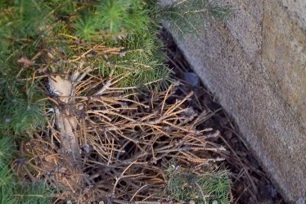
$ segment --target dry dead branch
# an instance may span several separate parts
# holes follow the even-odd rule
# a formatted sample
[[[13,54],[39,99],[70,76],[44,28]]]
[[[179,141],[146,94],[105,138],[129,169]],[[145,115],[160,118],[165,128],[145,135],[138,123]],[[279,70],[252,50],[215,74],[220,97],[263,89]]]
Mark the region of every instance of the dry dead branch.
[[[153,90],[149,93],[138,93],[135,87],[119,88],[115,85],[126,76],[110,76],[106,78],[100,77],[97,71],[84,61],[80,61],[78,69],[64,75],[50,75],[47,81],[54,96],[50,102],[53,104],[54,115],[48,117],[48,127],[38,133],[27,143],[21,146],[22,155],[26,160],[26,164],[21,165],[17,160],[14,164],[20,176],[38,180],[45,179],[52,186],[59,189],[58,200],[71,200],[77,203],[101,201],[115,203],[122,203],[140,201],[144,202],[168,200],[165,190],[167,185],[167,171],[172,164],[199,174],[209,163],[222,160],[223,147],[210,141],[210,138],[215,138],[219,136],[219,132],[208,129],[199,129],[198,125],[207,115],[196,110],[190,105],[193,96],[192,92],[183,97],[176,97],[177,85],[170,85],[167,90]],[[119,51],[108,49],[107,53]]]

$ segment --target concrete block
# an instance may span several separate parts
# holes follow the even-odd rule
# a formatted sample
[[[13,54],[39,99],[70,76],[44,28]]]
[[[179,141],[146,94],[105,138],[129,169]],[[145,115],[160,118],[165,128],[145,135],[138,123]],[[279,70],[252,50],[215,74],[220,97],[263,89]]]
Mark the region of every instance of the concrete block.
[[[306,194],[306,67],[306,0],[220,0],[220,4],[228,4],[233,6],[233,13],[231,17],[226,23],[218,22],[210,18],[204,19],[208,22],[205,28],[196,35],[187,34],[182,37],[174,30],[170,30],[189,62],[209,89],[218,97],[220,102],[227,112],[231,114],[236,121],[246,141],[272,179],[276,183],[287,200],[295,202],[305,202]],[[160,0],[161,4],[168,3],[172,0]],[[164,22],[165,26],[169,28],[169,22]]]

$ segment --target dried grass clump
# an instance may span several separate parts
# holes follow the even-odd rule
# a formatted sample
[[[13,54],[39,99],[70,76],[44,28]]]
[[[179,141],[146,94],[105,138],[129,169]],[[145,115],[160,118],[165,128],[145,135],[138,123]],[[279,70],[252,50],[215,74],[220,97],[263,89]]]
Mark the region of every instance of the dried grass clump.
[[[98,73],[98,69],[93,67],[82,58],[79,58],[80,68],[63,75],[53,74],[48,75],[48,86],[54,96],[49,99],[53,106],[46,115],[48,119],[48,125],[46,129],[42,130],[26,143],[21,146],[22,155],[27,161],[14,163],[16,171],[21,177],[33,180],[46,180],[48,184],[56,189],[58,193],[55,202],[70,200],[77,203],[93,202],[124,203],[128,201],[150,201],[171,200],[166,191],[169,178],[167,171],[172,163],[197,175],[211,167],[210,163],[221,160],[218,156],[220,152],[225,151],[223,147],[214,143],[209,139],[218,137],[219,132],[208,129],[201,130],[197,128],[205,114],[198,114],[190,105],[192,92],[182,98],[176,97],[177,85],[171,85],[166,89],[155,88],[148,92],[141,92],[135,87],[118,87],[119,82],[125,79],[126,74],[112,75],[103,78]]]

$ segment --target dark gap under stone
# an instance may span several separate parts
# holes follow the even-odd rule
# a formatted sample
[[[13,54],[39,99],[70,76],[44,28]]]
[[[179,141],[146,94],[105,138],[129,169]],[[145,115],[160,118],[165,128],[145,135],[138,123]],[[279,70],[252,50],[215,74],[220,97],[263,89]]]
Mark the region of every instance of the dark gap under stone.
[[[210,93],[201,81],[199,76],[193,71],[181,51],[176,44],[170,33],[163,29],[159,36],[164,44],[164,51],[166,52],[168,59],[167,63],[175,78],[180,81],[181,84],[176,94],[180,94],[182,98],[191,91],[193,91],[195,96],[189,105],[195,110],[201,112],[201,110],[208,110],[212,114],[207,118],[202,123],[198,125],[198,129],[212,128],[215,130],[219,130],[222,137],[216,140],[228,150],[229,154],[225,156],[225,168],[230,170],[232,186],[233,203],[240,204],[256,203],[257,204],[285,204],[284,200],[278,192],[276,187],[272,183],[268,176],[263,170],[244,142],[237,126],[233,120],[223,109],[216,99],[213,94]]]

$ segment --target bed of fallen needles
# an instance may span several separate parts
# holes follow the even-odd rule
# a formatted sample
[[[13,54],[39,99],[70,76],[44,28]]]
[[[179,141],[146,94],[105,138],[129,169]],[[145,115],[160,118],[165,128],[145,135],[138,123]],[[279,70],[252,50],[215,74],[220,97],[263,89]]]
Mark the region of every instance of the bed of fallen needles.
[[[53,106],[45,113],[48,117],[48,127],[35,133],[32,139],[20,145],[21,157],[26,159],[26,165],[21,165],[17,160],[14,164],[14,168],[19,176],[35,181],[45,179],[50,186],[58,189],[55,202],[70,200],[79,203],[102,201],[106,203],[125,203],[129,201],[162,201],[169,202],[173,199],[169,196],[167,187],[172,174],[187,173],[192,177],[199,175],[212,175],[217,168],[213,167],[212,163],[223,160],[222,156],[226,152],[223,146],[212,141],[219,137],[219,132],[209,128],[199,128],[201,123],[207,118],[209,113],[205,111],[199,112],[192,107],[193,92],[183,95],[176,95],[180,84],[173,84],[164,90],[159,89],[140,93],[133,91],[136,87],[121,87],[116,86],[125,75],[111,76],[104,78],[98,77],[93,73],[95,69],[87,65],[83,59],[79,61],[80,69],[64,76],[58,75],[50,76],[51,83],[55,83],[53,90],[57,94],[49,99]],[[229,194],[219,196],[213,192],[202,192],[206,200],[226,200]],[[193,198],[203,200],[200,196]],[[230,185],[223,184],[227,189]],[[177,199],[187,199],[182,196]],[[195,185],[202,185],[197,181]],[[183,186],[177,186],[173,188],[180,188]],[[226,177],[225,172],[221,177]]]

